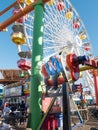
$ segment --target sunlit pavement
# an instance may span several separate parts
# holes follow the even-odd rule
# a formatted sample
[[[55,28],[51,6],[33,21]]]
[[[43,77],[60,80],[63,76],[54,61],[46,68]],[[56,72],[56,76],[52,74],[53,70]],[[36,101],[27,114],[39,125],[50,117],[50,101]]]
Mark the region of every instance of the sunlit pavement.
[[[26,123],[22,123],[22,124],[16,127],[17,126],[12,126],[3,122],[4,121],[0,119],[0,130],[28,130],[30,129],[26,128],[25,124],[26,126]]]

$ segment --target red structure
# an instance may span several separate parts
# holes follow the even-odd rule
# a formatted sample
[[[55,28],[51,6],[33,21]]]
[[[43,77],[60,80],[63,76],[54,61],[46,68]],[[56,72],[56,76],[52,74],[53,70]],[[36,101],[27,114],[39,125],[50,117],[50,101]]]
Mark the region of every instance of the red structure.
[[[94,73],[94,77],[95,89],[96,100],[96,104],[98,107],[98,75],[95,75]]]
[[[70,54],[66,56],[66,60],[67,66],[70,72],[71,72],[71,76],[74,81],[75,79],[75,81],[79,79],[80,72],[79,67],[79,63],[74,61],[78,58],[77,57],[75,54]]]
[[[79,75],[80,71],[79,68],[79,64],[90,66],[92,67],[92,69],[90,73],[92,73],[94,77],[95,88],[96,102],[97,107],[98,105],[98,69],[97,71],[98,65],[98,61],[95,59],[89,59],[85,56],[76,56],[76,55],[72,53],[72,54],[67,55],[66,57],[66,61],[68,69],[70,70],[72,79],[76,81],[77,80],[79,79]]]
[[[73,23],[73,27],[74,29],[78,29],[80,26],[80,24],[79,19],[74,19]]]
[[[64,2],[62,1],[58,2],[57,3],[57,7],[58,11],[62,11],[64,8]]]
[[[95,90],[96,102],[96,106],[98,106],[98,70],[96,69],[92,69],[91,73],[93,74],[94,78],[94,82]]]
[[[17,63],[19,68],[23,70],[30,70],[31,68],[31,62],[27,60],[23,59],[20,59]]]

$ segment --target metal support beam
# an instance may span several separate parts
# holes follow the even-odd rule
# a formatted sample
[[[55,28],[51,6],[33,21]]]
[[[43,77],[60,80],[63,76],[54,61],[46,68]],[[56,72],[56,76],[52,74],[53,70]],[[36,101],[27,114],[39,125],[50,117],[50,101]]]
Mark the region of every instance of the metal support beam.
[[[48,108],[41,121],[39,126],[38,126],[37,130],[41,130],[46,118],[47,118],[48,115],[54,103],[57,98],[57,96],[56,96],[54,97],[53,97],[51,102]],[[56,94],[58,94],[60,89],[60,86],[57,90]]]
[[[81,71],[90,70],[90,69],[94,69],[94,67],[90,66],[84,66],[78,69]]]
[[[69,96],[68,83],[69,82],[67,82],[63,84],[63,130],[71,130],[71,126],[70,113],[70,109]]]
[[[1,31],[10,25],[18,19],[22,17],[32,11],[33,11],[34,7],[34,5],[39,1],[37,0],[35,2],[27,6],[21,10],[16,14],[12,16],[6,20],[4,22],[0,23],[0,31]],[[50,0],[43,0],[43,2],[44,4]]]
[[[98,76],[94,75],[94,85],[95,89],[96,101],[96,106],[98,106]]]
[[[17,1],[15,2],[0,12],[0,16],[7,12],[7,11],[17,4],[18,2]]]

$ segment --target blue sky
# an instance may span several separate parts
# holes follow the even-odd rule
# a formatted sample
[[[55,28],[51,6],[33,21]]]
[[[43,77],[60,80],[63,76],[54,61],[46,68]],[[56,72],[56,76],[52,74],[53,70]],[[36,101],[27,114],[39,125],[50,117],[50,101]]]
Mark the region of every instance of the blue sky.
[[[82,20],[83,21],[89,35],[92,45],[94,53],[94,56],[98,56],[98,50],[97,52],[98,48],[98,0],[70,0],[70,1],[74,7],[77,11]],[[10,31],[6,32],[0,32],[0,69],[14,69],[18,68],[17,66],[17,62],[19,59],[19,57],[17,53],[17,49],[15,44],[11,42],[10,36],[12,32],[11,31],[11,26],[7,29]],[[9,5],[16,0],[0,0],[0,11]],[[7,18],[9,14],[11,17],[11,13],[9,12],[2,16],[0,16],[0,22],[1,22]]]
[[[94,56],[98,56],[98,0],[70,0],[70,1],[73,5],[77,11],[82,20],[83,21],[89,36],[91,41],[94,53]]]

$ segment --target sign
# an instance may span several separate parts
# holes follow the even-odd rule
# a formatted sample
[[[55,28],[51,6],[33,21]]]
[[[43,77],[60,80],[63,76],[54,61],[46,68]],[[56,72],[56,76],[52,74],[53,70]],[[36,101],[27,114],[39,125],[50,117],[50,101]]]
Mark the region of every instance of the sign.
[[[27,83],[23,84],[23,89],[24,95],[30,94],[30,82],[25,82]]]
[[[8,97],[17,96],[21,96],[22,94],[22,86],[16,86],[18,87],[9,88],[5,88],[4,91],[4,97]]]
[[[51,57],[50,57],[48,61],[44,64],[42,66],[42,70],[41,71],[44,77],[44,81],[47,86],[55,86],[53,87],[57,88],[57,85],[64,83],[66,78],[65,79],[65,74],[63,68],[60,57],[58,56],[53,56]]]

